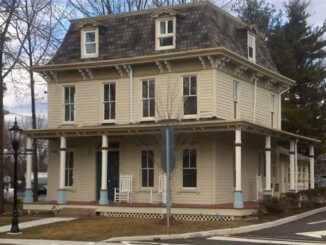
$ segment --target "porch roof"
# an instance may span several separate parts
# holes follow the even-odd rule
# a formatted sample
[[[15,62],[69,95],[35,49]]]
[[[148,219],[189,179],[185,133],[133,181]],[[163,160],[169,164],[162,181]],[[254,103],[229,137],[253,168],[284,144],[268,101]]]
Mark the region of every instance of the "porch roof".
[[[320,140],[273,128],[268,127],[255,123],[244,120],[230,120],[208,119],[206,120],[181,121],[172,123],[156,122],[137,123],[133,124],[115,125],[85,126],[63,126],[56,128],[24,130],[25,135],[32,138],[47,139],[56,138],[61,136],[70,137],[77,137],[98,136],[103,135],[114,136],[137,135],[144,135],[159,134],[162,128],[169,126],[173,126],[176,133],[192,133],[205,132],[228,131],[232,131],[239,127],[244,131],[264,135],[270,135],[277,138],[284,139],[298,139],[304,142],[313,144],[320,143]]]

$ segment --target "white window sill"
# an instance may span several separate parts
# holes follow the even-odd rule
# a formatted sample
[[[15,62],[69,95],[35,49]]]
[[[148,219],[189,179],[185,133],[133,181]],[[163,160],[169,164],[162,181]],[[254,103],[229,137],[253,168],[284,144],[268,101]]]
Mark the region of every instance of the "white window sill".
[[[165,46],[163,47],[157,47],[156,49],[157,51],[166,50],[175,49],[175,46]]]
[[[115,118],[113,121],[113,119],[111,120],[104,120],[103,119],[102,124],[107,124],[108,123],[112,124],[116,123],[116,122]]]
[[[183,115],[182,119],[199,119],[198,115],[196,114],[192,114],[194,115]]]
[[[86,54],[88,55],[84,54],[85,55],[81,56],[82,59],[93,58],[98,58],[99,57],[98,54]]]

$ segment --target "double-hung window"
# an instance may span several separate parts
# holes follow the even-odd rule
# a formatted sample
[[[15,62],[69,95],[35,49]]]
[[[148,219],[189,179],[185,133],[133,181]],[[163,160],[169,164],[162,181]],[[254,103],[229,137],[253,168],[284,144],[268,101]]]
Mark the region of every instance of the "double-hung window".
[[[248,59],[253,62],[256,62],[256,39],[255,34],[251,33],[253,32],[248,31],[247,37],[248,41],[248,45],[247,43],[248,49]]]
[[[142,104],[143,118],[154,118],[155,116],[155,84],[154,80],[143,80],[142,83]]]
[[[197,77],[195,76],[184,76],[183,79],[183,99],[184,107],[183,109],[184,115],[196,115],[197,113]]]
[[[156,49],[159,50],[167,49],[171,49],[175,48],[175,38],[176,24],[175,17],[167,19],[160,19],[156,20]]]
[[[115,118],[116,111],[115,108],[116,101],[115,100],[116,94],[115,96],[116,91],[115,87],[115,83],[107,83],[109,84],[104,84],[104,102],[103,100],[104,108],[104,120],[114,120]]]
[[[74,156],[73,152],[66,152],[66,156],[65,173],[65,186],[69,186],[69,187],[73,186],[73,166]]]
[[[82,57],[84,58],[88,58],[97,57],[98,55],[98,29],[92,29],[90,30],[83,30],[82,33],[83,36],[82,41],[83,41],[82,46],[83,44],[82,53]]]
[[[239,85],[237,81],[233,81],[233,109],[234,119],[237,119],[238,118],[239,110],[239,100],[238,85]]]
[[[154,187],[154,154],[153,150],[143,150],[141,154],[142,154],[141,158],[141,162],[142,180],[142,187]]]
[[[272,129],[274,127],[275,113],[275,106],[276,96],[272,94],[271,97],[271,119],[270,117],[271,121],[271,125]]]
[[[186,188],[196,188],[197,186],[197,154],[195,149],[187,149],[183,150],[183,187]]]
[[[75,86],[65,86],[64,89],[64,121],[66,122],[70,122],[74,121],[75,115],[74,117],[75,111],[74,105],[75,103]]]

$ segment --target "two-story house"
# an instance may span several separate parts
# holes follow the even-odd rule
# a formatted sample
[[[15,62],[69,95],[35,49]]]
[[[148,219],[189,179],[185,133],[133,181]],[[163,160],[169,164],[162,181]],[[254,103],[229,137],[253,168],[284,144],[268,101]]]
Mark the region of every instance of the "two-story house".
[[[279,74],[272,61],[262,34],[255,27],[245,24],[208,1],[161,8],[73,20],[60,48],[49,64],[34,67],[35,71],[43,74],[48,80],[48,128],[40,130],[27,130],[29,153],[34,139],[49,139],[48,190],[47,201],[42,203],[32,203],[31,182],[28,176],[24,208],[30,210],[75,207],[87,207],[112,216],[162,216],[165,211],[161,204],[165,202],[166,176],[161,164],[161,129],[167,126],[174,127],[175,137],[174,147],[175,165],[170,176],[170,189],[172,205],[172,216],[177,218],[214,219],[251,214],[257,206],[256,201],[263,195],[278,195],[282,192],[298,190],[302,175],[306,184],[302,188],[314,188],[314,145],[318,140],[281,130],[281,95],[296,82]],[[298,143],[310,148],[309,158],[297,154]],[[31,154],[27,158],[27,176],[31,174]],[[286,142],[288,149],[281,148]]]

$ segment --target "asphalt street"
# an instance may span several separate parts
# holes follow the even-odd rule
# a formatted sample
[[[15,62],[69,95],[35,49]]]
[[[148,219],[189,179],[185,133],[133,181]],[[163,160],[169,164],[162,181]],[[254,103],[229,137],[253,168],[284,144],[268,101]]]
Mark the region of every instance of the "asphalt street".
[[[156,245],[171,244],[188,245],[193,244],[208,245],[223,244],[227,245],[232,244],[276,244],[293,245],[297,244],[299,245],[303,244],[307,245],[312,244],[326,244],[326,212],[318,214],[300,220],[276,227],[253,232],[245,234],[241,234],[233,236],[219,236],[207,238],[193,239],[185,239],[150,242],[122,242],[125,244],[147,244]]]

